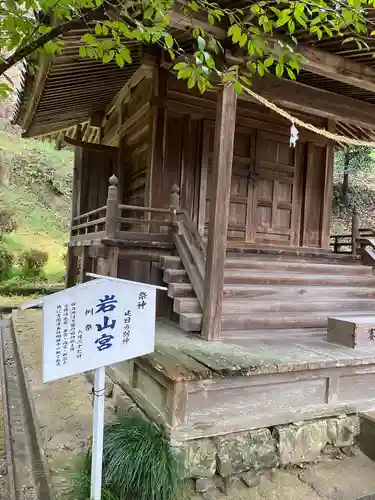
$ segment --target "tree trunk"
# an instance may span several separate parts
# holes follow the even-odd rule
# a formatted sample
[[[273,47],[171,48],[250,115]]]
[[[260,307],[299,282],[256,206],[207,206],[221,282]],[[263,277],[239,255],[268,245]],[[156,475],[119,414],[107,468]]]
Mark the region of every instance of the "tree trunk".
[[[348,194],[349,186],[349,149],[347,148],[345,152],[344,163],[344,169],[342,187],[342,201],[343,205],[347,206],[349,201],[349,192]]]

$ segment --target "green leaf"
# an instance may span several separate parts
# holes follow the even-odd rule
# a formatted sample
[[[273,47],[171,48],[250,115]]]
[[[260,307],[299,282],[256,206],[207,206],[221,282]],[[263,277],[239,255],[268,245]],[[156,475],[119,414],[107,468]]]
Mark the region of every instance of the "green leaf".
[[[242,47],[245,45],[248,39],[246,32],[245,34],[244,32],[241,36],[241,37],[239,41],[239,46]]]
[[[264,66],[259,62],[258,61],[257,70],[258,74],[262,77],[263,77],[265,73]]]
[[[103,63],[109,63],[113,58],[113,56],[114,54],[111,55],[111,53],[108,53],[104,54],[102,59]]]
[[[276,66],[276,75],[281,78],[284,72],[284,65],[283,65],[279,63]]]
[[[176,64],[175,64],[173,68],[176,71],[178,71],[186,67],[187,65],[187,63],[185,62],[180,62]]]
[[[271,66],[274,62],[274,58],[270,56],[264,61],[264,66],[267,68]]]
[[[294,73],[290,68],[286,68],[287,70],[287,72],[291,80],[296,80],[296,77]]]
[[[196,76],[194,72],[192,72],[189,77],[187,85],[189,89],[193,88],[196,82]]]
[[[188,79],[192,73],[193,71],[193,70],[190,66],[186,66],[186,67],[180,70],[179,71],[177,77],[179,79]]]
[[[95,32],[97,35],[101,35],[102,33],[102,28],[101,24],[97,23],[96,22],[95,28]]]
[[[215,20],[213,15],[212,14],[208,14],[208,21],[210,25],[214,25],[215,24]]]
[[[87,55],[86,47],[81,45],[79,48],[79,55],[82,57],[86,57]]]
[[[154,9],[152,7],[148,7],[145,11],[143,15],[144,19],[152,19],[152,17],[154,13]]]
[[[117,53],[115,58],[116,62],[117,65],[122,68],[124,67],[125,62],[122,56],[118,53]]]
[[[206,43],[203,37],[199,36],[198,35],[197,40],[198,48],[202,51],[204,50]]]
[[[242,95],[243,91],[242,85],[237,81],[234,82],[234,87],[237,94],[238,95]]]
[[[200,76],[198,79],[197,86],[198,84],[198,88],[202,94],[203,93],[204,93],[206,86],[206,80],[202,77]]]
[[[174,41],[172,36],[169,34],[167,34],[164,38],[166,46],[169,49],[173,47],[173,45]]]
[[[95,37],[90,33],[87,33],[82,36],[82,41],[89,45],[97,44],[96,43],[97,41]]]
[[[50,26],[42,25],[40,27],[39,25],[38,31],[43,34],[48,33],[50,32],[52,28]]]
[[[289,19],[288,24],[288,29],[290,33],[294,33],[295,29],[295,24],[293,20],[291,19]]]

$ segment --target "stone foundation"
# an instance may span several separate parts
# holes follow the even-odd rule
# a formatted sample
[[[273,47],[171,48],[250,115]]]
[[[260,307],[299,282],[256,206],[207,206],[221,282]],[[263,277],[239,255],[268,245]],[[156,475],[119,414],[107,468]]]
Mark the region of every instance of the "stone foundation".
[[[197,490],[203,492],[219,485],[224,485],[234,479],[241,479],[248,487],[257,485],[259,476],[263,473],[278,467],[297,466],[318,461],[329,458],[337,458],[340,454],[351,455],[356,436],[360,433],[359,417],[355,415],[341,415],[333,417],[293,423],[214,437],[173,443],[180,454],[184,465],[185,478],[196,480]],[[122,393],[116,396],[116,410],[121,413],[130,413],[134,411],[140,411],[133,401]]]

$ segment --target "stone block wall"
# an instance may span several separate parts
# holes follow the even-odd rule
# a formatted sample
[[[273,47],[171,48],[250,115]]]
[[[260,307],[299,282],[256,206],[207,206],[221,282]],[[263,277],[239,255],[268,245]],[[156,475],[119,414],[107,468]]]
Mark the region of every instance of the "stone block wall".
[[[296,465],[317,461],[328,454],[332,454],[341,449],[347,449],[354,445],[356,435],[360,434],[359,418],[355,415],[340,415],[340,416],[277,426],[270,428],[264,428],[233,434],[184,442],[176,444],[183,453],[186,477],[193,478],[210,477],[216,474],[224,478],[250,471],[259,472],[272,468]]]
[[[185,479],[196,479],[197,489],[202,492],[212,484],[219,482],[226,484],[233,477],[241,478],[243,482],[249,486],[257,484],[260,475],[266,471],[280,467],[295,466],[315,462],[328,457],[335,458],[340,452],[350,456],[356,437],[360,432],[360,423],[358,415],[341,415],[333,417],[293,423],[220,436],[172,443],[178,451],[184,464]],[[133,401],[122,392],[116,396],[115,406],[120,413],[129,413],[140,410]]]

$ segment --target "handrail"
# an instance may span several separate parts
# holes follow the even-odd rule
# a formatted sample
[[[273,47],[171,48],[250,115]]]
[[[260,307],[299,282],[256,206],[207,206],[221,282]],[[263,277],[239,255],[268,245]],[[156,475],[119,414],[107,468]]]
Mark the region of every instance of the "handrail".
[[[358,240],[360,247],[362,263],[364,265],[375,267],[375,238],[374,238],[363,237]],[[374,237],[375,235],[375,231],[373,231]]]
[[[205,244],[188,212],[184,210],[177,210],[178,217],[176,230],[173,235],[173,239],[177,250],[194,290],[200,305],[203,309],[204,295],[205,271],[206,249]]]

